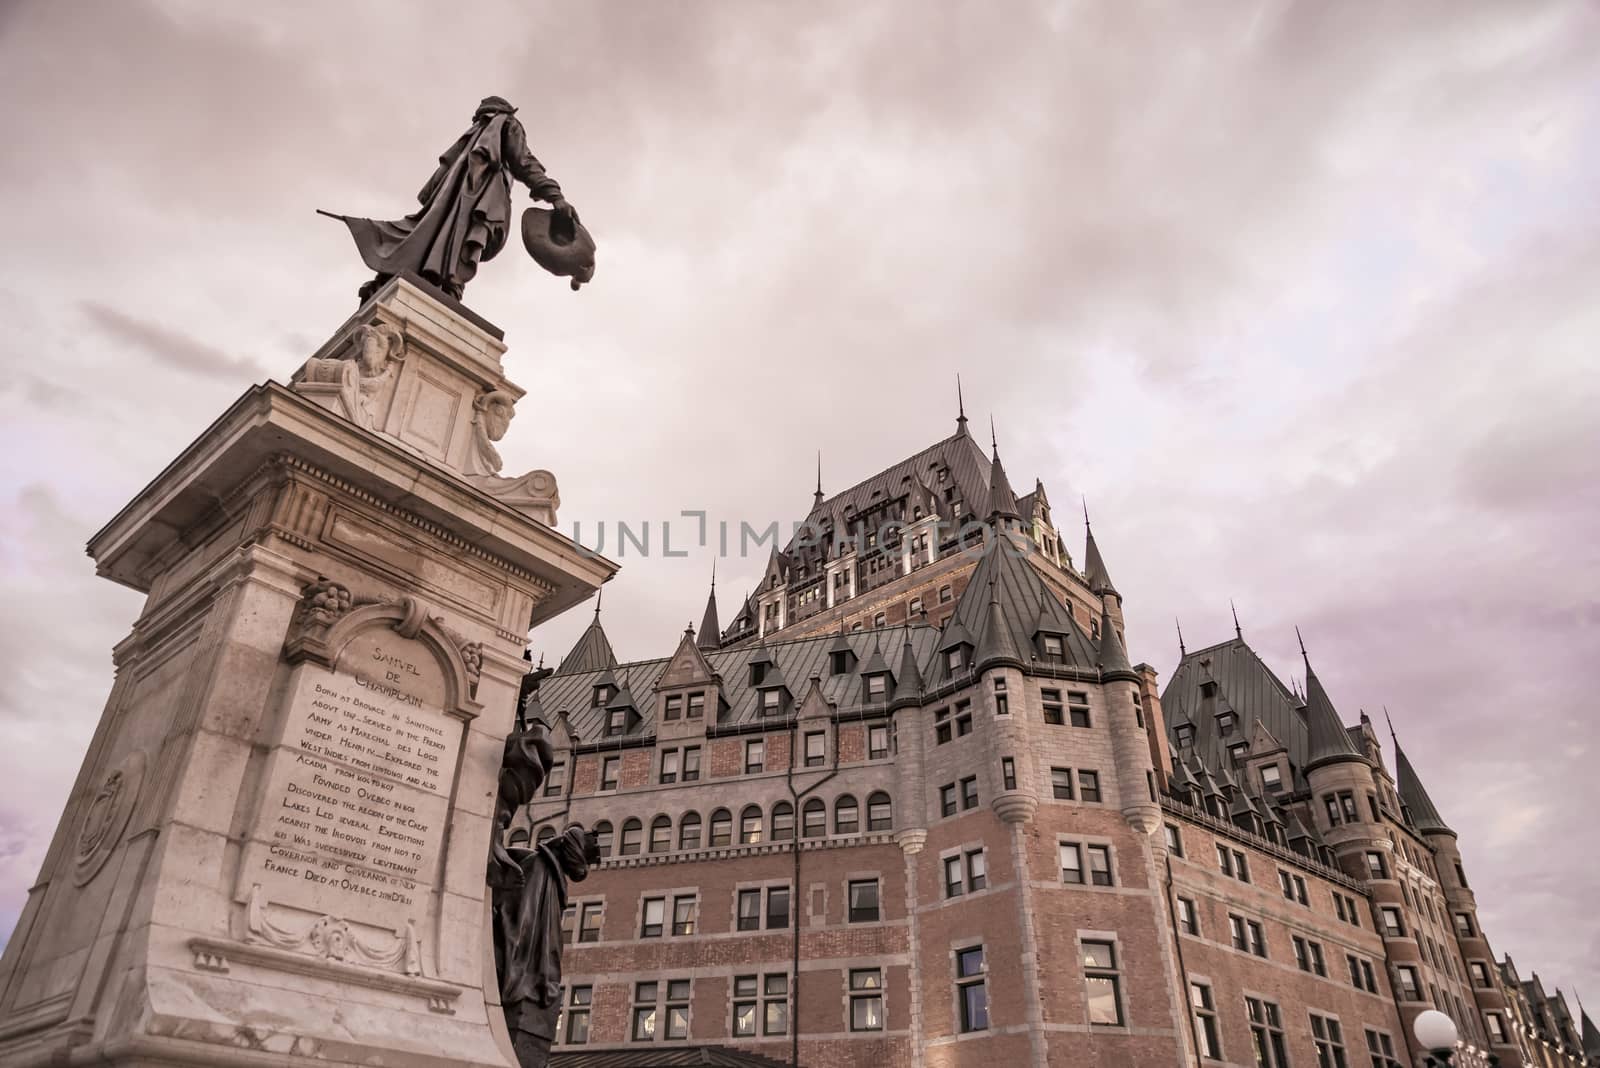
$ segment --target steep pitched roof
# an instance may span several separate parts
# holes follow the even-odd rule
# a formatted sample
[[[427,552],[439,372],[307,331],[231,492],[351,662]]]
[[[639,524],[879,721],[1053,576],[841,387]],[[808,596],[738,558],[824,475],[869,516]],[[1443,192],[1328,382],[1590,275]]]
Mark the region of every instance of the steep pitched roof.
[[[1421,833],[1454,833],[1443,820],[1401,747],[1396,740],[1397,791],[1413,826]]]
[[[1099,662],[1103,671],[1109,674],[1114,673],[1132,674],[1132,669],[1127,656],[1108,611],[1103,608],[1100,629],[1100,639]]]
[[[1007,518],[1020,519],[1017,498],[1009,483],[996,444],[992,454],[990,470],[988,502],[985,514],[987,518],[1003,517]]]
[[[1309,743],[1306,770],[1311,770],[1319,766],[1346,761],[1365,761],[1354,743],[1306,657],[1305,661],[1307,693],[1306,716],[1309,733]]]
[[[568,674],[595,671],[617,665],[617,659],[600,622],[598,604],[592,621],[556,669],[556,674]]]
[[[903,646],[899,670],[894,673],[895,686],[891,700],[892,704],[915,703],[925,685],[917,660],[916,653],[908,631]]]
[[[1217,645],[1185,653],[1160,697],[1163,706],[1191,711],[1203,707],[1202,686],[1208,681],[1217,683],[1217,696],[1237,717],[1236,735],[1250,737],[1255,723],[1259,722],[1286,747],[1297,788],[1304,788],[1303,772],[1309,748],[1309,734],[1300,701],[1243,639],[1235,637]],[[1193,749],[1209,763],[1219,763],[1227,758],[1226,745],[1238,737],[1222,738],[1212,717],[1195,715]],[[1177,745],[1175,729],[1180,719],[1167,724],[1173,746]]]
[[[1032,627],[1039,614],[1041,599],[1056,598],[1037,571],[1023,557],[1023,552],[1001,534],[988,542],[952,614],[940,647],[947,649],[954,634],[968,635],[978,649],[973,664],[985,663],[986,656],[1008,656],[1026,665],[1032,658]],[[1099,662],[1099,652],[1075,620],[1062,609],[1065,665],[1094,670]],[[991,623],[990,604],[991,587],[999,610],[1000,623],[997,630]]]
[[[1117,592],[1113,584],[1093,534],[1086,517],[1086,536],[1084,576],[1091,589],[1097,592]]]
[[[715,579],[713,578],[702,622],[698,632],[697,643],[701,649],[718,649],[721,644],[715,586]]]

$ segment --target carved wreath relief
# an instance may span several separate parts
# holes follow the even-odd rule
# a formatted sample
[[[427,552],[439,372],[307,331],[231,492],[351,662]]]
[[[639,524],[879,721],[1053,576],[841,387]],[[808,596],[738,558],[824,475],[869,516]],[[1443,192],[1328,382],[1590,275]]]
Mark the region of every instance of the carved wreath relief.
[[[145,764],[144,753],[136,751],[129,754],[105,778],[89,803],[75,844],[73,877],[75,885],[83,886],[93,879],[122,840],[141,787]]]

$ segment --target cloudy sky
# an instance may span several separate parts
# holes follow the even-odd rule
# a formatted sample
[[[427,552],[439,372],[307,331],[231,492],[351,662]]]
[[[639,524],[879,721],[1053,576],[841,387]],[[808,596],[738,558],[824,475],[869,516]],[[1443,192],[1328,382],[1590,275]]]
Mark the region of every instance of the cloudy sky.
[[[957,372],[975,422],[994,416],[1013,483],[1043,479],[1065,527],[1081,493],[1127,605],[1131,653],[1171,672],[1178,616],[1191,648],[1226,638],[1234,598],[1248,639],[1283,674],[1296,673],[1294,623],[1345,718],[1385,706],[1463,848],[1493,946],[1553,982],[1600,1000],[1595,679],[1600,645],[1600,9],[1588,3],[822,3],[222,5],[195,2],[0,6],[0,195],[6,234],[0,289],[0,933],[14,923],[111,682],[109,651],[139,611],[137,595],[94,578],[83,542],[250,383],[287,377],[349,311],[363,274],[345,231],[312,209],[396,218],[486,93],[518,103],[535,151],[568,191],[602,248],[596,282],[575,295],[511,247],[468,288],[469,304],[507,330],[509,373],[530,391],[502,448],[511,469],[550,467],[562,482],[562,525],[652,521],[656,556],[628,553],[604,600],[607,627],[622,657],[662,655],[703,605],[711,555],[660,556],[660,523],[690,509],[756,525],[801,517],[821,449],[825,488],[839,489],[952,431]],[[763,561],[733,558],[719,564],[725,619]],[[535,634],[535,649],[562,653],[590,614],[581,607]]]

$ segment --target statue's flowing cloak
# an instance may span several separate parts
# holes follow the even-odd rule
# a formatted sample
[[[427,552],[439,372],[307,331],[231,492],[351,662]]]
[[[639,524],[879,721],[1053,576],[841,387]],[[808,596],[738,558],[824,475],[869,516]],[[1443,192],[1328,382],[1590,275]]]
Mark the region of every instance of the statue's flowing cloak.
[[[581,829],[559,835],[519,858],[526,877],[521,887],[497,890],[495,914],[499,937],[495,939],[496,962],[501,988],[501,999],[510,1029],[526,1031],[552,1039],[560,1006],[561,919],[567,900],[567,877],[579,882],[587,873]]]
[[[561,196],[560,188],[527,149],[525,131],[510,110],[483,110],[476,117],[474,126],[441,156],[439,167],[418,194],[421,210],[400,220],[384,221],[336,215],[348,225],[366,266],[383,276],[410,271],[441,287],[458,289],[473,277],[480,262],[492,259],[505,244],[511,214],[510,179],[513,175],[528,184],[536,197],[549,201]]]

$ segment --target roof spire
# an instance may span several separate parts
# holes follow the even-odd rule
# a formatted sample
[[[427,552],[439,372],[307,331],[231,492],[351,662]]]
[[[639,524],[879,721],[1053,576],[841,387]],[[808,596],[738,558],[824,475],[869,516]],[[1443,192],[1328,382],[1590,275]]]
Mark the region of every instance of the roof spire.
[[[1109,593],[1117,594],[1096,542],[1089,521],[1085,498],[1084,507],[1086,537],[1084,563],[1084,577],[1093,591],[1099,594]]]
[[[1236,635],[1236,639],[1242,641],[1242,633],[1236,608],[1233,599],[1230,597],[1230,609],[1232,613]]]
[[[994,419],[991,413],[990,419],[991,429],[991,437],[992,455],[996,458],[998,453],[997,442]]]
[[[957,422],[958,430],[958,434],[963,434],[967,433],[967,418],[964,411],[964,398],[962,392],[961,380],[958,372],[957,374],[958,402],[958,417]]]
[[[816,485],[814,493],[814,501],[813,508],[820,506],[824,499],[822,487],[821,462],[820,449],[817,450],[816,467]]]
[[[721,644],[719,620],[715,591],[715,574],[716,560],[714,555],[711,576],[711,582],[709,595],[696,643],[701,650],[706,651],[719,649]]]
[[[1017,520],[1021,518],[1018,512],[1017,500],[998,454],[997,442],[993,446],[989,485],[988,518],[991,522],[1001,517]],[[991,439],[995,442],[994,422],[991,415]]]
[[[1181,622],[1175,616],[1175,622],[1177,630],[1177,634],[1181,657],[1187,655],[1181,628]]]
[[[601,609],[603,598],[603,585],[596,590],[596,602],[594,610],[594,619],[598,621]]]
[[[1308,772],[1322,765],[1346,761],[1365,762],[1364,758],[1351,741],[1343,723],[1311,666],[1298,627],[1296,629],[1306,667],[1306,716],[1309,733],[1309,756],[1304,770]]]

